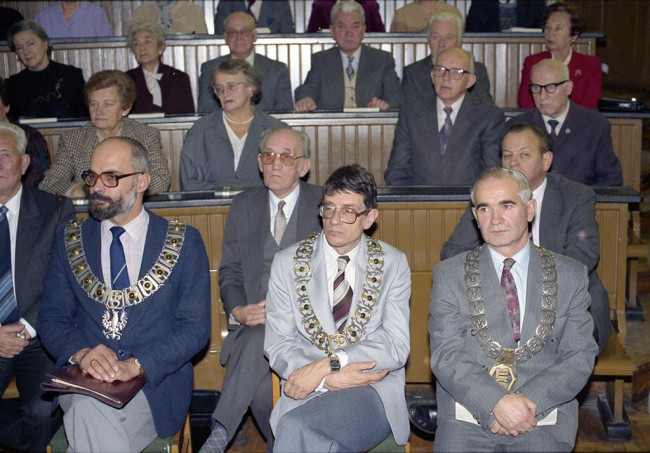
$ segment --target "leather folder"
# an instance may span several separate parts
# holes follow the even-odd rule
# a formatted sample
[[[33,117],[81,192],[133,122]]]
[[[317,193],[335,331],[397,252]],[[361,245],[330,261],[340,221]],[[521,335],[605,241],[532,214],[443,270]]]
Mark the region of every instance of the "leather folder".
[[[121,381],[107,382],[98,380],[94,378],[89,374],[83,373],[78,365],[74,365],[69,367],[61,369],[46,375],[47,380],[41,384],[41,389],[48,391],[83,394],[97,399],[111,406],[119,409],[125,406],[145,384],[146,380],[145,376],[137,376],[129,381],[125,382]]]

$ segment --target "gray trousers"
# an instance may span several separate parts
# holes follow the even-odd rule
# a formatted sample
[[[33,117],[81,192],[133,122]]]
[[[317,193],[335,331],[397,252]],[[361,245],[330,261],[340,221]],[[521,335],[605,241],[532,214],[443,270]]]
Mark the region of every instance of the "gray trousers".
[[[276,430],[275,452],[361,452],[370,450],[380,443],[390,434],[391,430],[382,401],[376,391],[371,386],[348,388],[341,391],[329,392],[311,399],[301,406],[288,412],[279,420]]]
[[[142,389],[128,404],[121,409],[116,409],[91,397],[75,394],[60,395],[59,402],[64,412],[64,427],[69,446],[68,452],[139,452],[151,443],[157,436],[150,408]]]

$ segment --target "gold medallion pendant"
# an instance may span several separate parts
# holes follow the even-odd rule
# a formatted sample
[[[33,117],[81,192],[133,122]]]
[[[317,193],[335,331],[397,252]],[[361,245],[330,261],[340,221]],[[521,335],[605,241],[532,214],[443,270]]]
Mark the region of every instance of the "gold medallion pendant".
[[[514,354],[515,350],[510,348],[501,348],[499,355],[496,360],[496,362],[489,372],[490,376],[494,377],[497,382],[508,391],[512,389],[516,381],[516,374],[514,370],[515,357]]]

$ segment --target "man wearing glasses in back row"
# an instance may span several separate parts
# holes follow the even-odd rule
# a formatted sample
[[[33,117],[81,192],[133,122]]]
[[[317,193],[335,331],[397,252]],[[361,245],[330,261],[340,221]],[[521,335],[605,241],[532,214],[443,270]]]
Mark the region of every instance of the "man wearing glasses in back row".
[[[431,78],[435,87],[435,94],[417,99],[412,99],[401,108],[394,138],[393,146],[384,179],[388,185],[471,185],[481,171],[500,164],[500,139],[505,118],[500,109],[491,103],[480,101],[474,94],[467,91],[476,82],[473,56],[461,48],[447,48],[439,54],[431,71]]]

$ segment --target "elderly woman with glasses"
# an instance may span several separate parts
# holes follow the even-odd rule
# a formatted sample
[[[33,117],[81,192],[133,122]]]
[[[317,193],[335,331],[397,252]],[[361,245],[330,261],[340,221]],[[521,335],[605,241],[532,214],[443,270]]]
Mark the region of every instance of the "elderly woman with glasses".
[[[12,94],[12,106],[9,116],[13,121],[21,117],[38,118],[48,117],[65,118],[73,118],[86,117],[86,113],[83,103],[82,93],[84,82],[82,71],[75,67],[50,60],[52,50],[47,33],[35,22],[31,20],[24,20],[11,26],[6,37],[9,47],[17,56],[25,67],[22,71],[10,77],[6,81],[9,90]]]
[[[167,160],[162,152],[160,133],[157,129],[126,117],[135,99],[135,86],[131,78],[121,71],[107,70],[94,74],[87,82],[83,91],[90,113],[91,121],[80,128],[61,134],[57,152],[51,167],[45,174],[44,181],[38,186],[41,190],[74,198],[86,196],[87,187],[81,173],[88,169],[92,152],[99,143],[108,137],[119,136],[132,138],[141,143],[147,151],[151,172],[150,194],[167,191],[170,181],[170,176]]]
[[[178,114],[195,113],[189,77],[186,73],[161,62],[161,57],[165,49],[165,35],[162,25],[155,22],[143,21],[133,23],[130,27],[127,34],[127,42],[134,54],[139,66],[126,72],[134,81],[136,88],[136,100],[132,109],[132,113],[142,113],[163,112],[167,114]]]
[[[584,25],[575,6],[562,2],[558,2],[547,6],[542,21],[542,29],[544,33],[547,51],[542,52],[528,56],[524,61],[518,97],[518,105],[523,108],[534,108],[535,104],[529,86],[532,67],[544,59],[552,59],[560,61],[568,66],[570,79],[573,83],[573,89],[570,97],[573,102],[586,108],[596,109],[602,93],[602,66],[600,61],[597,57],[579,53],[572,50],[572,46],[583,31]]]
[[[180,188],[185,191],[200,190],[210,190],[224,186],[245,186],[262,185],[262,180],[258,167],[257,158],[261,134],[268,129],[273,129],[287,125],[254,107],[261,97],[261,85],[259,75],[245,60],[229,59],[222,62],[212,70],[210,78],[214,92],[222,108],[207,115],[196,122],[186,135],[180,158]]]

